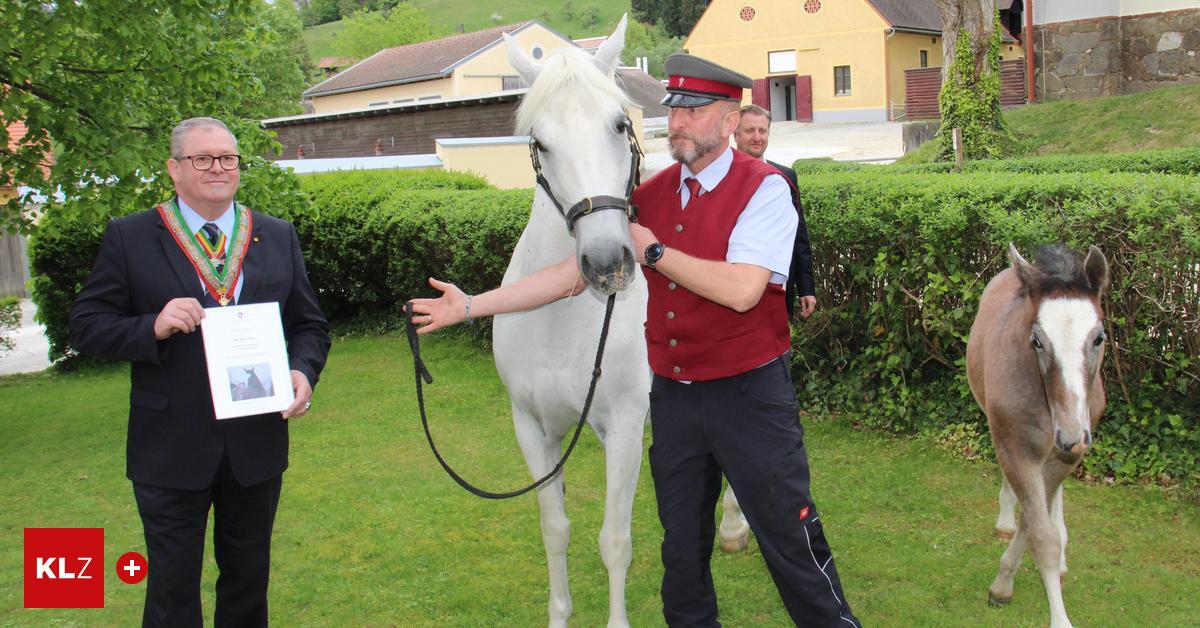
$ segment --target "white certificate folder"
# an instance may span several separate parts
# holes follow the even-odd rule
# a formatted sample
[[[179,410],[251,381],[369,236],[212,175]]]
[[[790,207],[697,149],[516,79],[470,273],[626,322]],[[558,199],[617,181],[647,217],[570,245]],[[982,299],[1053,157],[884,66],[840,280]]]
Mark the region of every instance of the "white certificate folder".
[[[216,419],[225,419],[283,411],[289,407],[294,398],[279,305],[275,302],[206,308],[201,328]]]

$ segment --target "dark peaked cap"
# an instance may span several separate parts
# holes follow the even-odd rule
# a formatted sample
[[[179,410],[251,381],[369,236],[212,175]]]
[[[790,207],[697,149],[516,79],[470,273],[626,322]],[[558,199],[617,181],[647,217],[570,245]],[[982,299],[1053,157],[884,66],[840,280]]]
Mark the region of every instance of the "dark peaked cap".
[[[753,82],[751,78],[702,58],[682,53],[670,55],[665,62],[664,68],[669,77],[667,89],[668,94],[661,104],[671,107],[693,108],[709,104],[718,100],[741,102],[744,88],[752,88]]]

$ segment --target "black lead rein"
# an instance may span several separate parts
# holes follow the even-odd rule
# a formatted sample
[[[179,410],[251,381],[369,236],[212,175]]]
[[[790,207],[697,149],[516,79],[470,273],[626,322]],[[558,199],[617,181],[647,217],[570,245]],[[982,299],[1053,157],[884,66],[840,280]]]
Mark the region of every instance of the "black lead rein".
[[[549,473],[532,483],[520,489],[506,492],[491,492],[474,486],[452,469],[439,452],[431,436],[424,403],[422,379],[425,383],[432,384],[433,379],[420,356],[419,340],[413,320],[412,303],[406,304],[406,333],[414,361],[415,381],[421,420],[425,435],[430,447],[438,462],[451,478],[468,491],[480,497],[497,500],[515,497],[541,487],[559,474],[573,450],[585,424],[593,399],[597,383],[601,375],[601,365],[616,297],[615,292],[608,297],[603,325],[597,350],[591,382],[582,412],[569,445],[559,461]]]

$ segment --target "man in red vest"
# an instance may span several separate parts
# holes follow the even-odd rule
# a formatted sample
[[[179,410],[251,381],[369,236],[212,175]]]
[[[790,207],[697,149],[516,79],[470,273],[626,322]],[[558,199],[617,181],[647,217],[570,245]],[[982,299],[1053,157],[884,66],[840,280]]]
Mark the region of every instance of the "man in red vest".
[[[798,221],[789,186],[776,168],[729,147],[729,138],[737,126],[743,89],[751,86],[751,79],[693,55],[679,54],[667,58],[670,151],[677,162],[638,187],[632,200],[639,208],[639,224],[630,224],[630,236],[648,282],[646,337],[653,380],[650,396],[653,442],[649,455],[664,538],[662,546],[664,616],[669,626],[720,626],[710,563],[715,536],[715,508],[724,472],[735,491],[792,620],[799,626],[860,626],[847,604],[809,487],[809,470],[789,364],[790,335],[783,293]],[[431,285],[445,293],[440,298],[413,300],[414,320],[423,334],[468,318],[534,308],[581,289],[575,256],[514,283],[471,298],[452,285],[431,279]]]

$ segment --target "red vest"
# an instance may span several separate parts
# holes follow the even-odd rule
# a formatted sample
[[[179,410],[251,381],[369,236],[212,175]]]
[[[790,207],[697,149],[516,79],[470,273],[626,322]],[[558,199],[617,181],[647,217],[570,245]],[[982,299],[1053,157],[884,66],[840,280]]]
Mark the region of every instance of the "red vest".
[[[706,381],[741,374],[762,365],[783,354],[790,346],[790,333],[784,301],[784,288],[769,283],[758,304],[743,314],[698,296],[655,271],[643,267],[648,283],[646,336],[650,366],[655,374],[675,380]],[[664,245],[694,257],[725,262],[730,237],[739,216],[766,176],[779,173],[772,166],[734,150],[730,171],[716,188],[690,199],[686,210],[682,209],[679,188],[681,166],[677,163],[654,176],[635,190],[633,200],[639,209],[638,221],[653,232]]]

